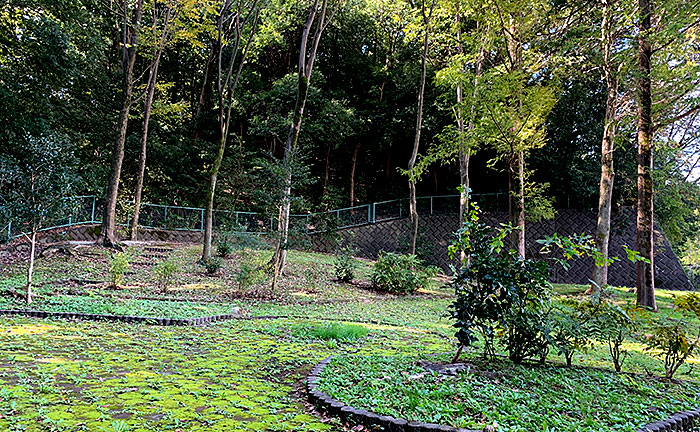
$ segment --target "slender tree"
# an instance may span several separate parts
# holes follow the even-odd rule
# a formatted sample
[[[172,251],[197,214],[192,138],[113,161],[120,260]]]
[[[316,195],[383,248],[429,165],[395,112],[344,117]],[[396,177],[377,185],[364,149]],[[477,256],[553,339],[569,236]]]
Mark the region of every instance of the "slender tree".
[[[0,189],[5,189],[9,192],[0,196],[0,210],[7,213],[14,226],[19,227],[21,234],[30,244],[25,299],[28,304],[32,303],[33,295],[33,280],[34,266],[37,249],[37,236],[40,230],[51,222],[64,217],[72,212],[72,201],[68,199],[81,181],[77,171],[77,160],[74,155],[72,146],[65,137],[52,133],[39,136],[26,135],[18,147],[23,151],[15,156],[0,154]]]
[[[624,64],[617,53],[620,29],[616,14],[616,8],[619,2],[615,0],[601,0],[600,4],[601,12],[600,37],[598,46],[602,53],[601,68],[603,79],[607,89],[605,117],[603,128],[603,136],[601,146],[601,170],[597,225],[595,238],[596,246],[602,257],[607,259],[608,255],[611,221],[612,197],[615,174],[613,164],[616,133],[619,120],[620,98],[619,90],[621,70]],[[589,292],[595,291],[607,285],[608,277],[608,265],[606,260],[602,266],[597,265],[593,267],[592,284]]]
[[[430,41],[431,21],[436,4],[436,0],[431,0],[429,6],[426,5],[426,0],[420,0],[420,7],[423,35],[423,41],[421,59],[421,72],[418,93],[418,99],[416,113],[416,121],[414,139],[411,155],[408,163],[407,172],[409,176],[409,186],[410,202],[409,207],[412,226],[409,252],[415,255],[418,234],[419,218],[417,207],[417,195],[416,186],[415,169],[420,143],[423,119],[423,111],[427,69],[427,60]]]
[[[204,235],[202,261],[208,261],[211,253],[213,230],[213,207],[218,175],[224,156],[228,140],[234,96],[249,49],[257,30],[257,23],[260,12],[257,0],[246,1],[224,0],[218,15],[216,28],[218,52],[216,74],[216,92],[218,99],[218,110],[219,142],[218,149],[213,163],[209,171],[209,184],[207,192],[204,225]],[[228,59],[225,59],[226,45],[231,47]],[[245,33],[248,29],[247,39]]]
[[[151,61],[148,70],[148,77],[144,102],[144,114],[140,142],[140,148],[136,184],[134,194],[134,205],[130,225],[130,240],[134,241],[138,239],[138,229],[146,165],[147,146],[152,108],[155,97],[159,66],[164,49],[171,39],[179,10],[170,4],[166,4],[163,11],[159,10],[155,2],[152,11],[152,29],[155,34],[160,33],[152,52]]]
[[[302,32],[297,73],[297,90],[295,106],[292,114],[290,127],[285,146],[283,162],[284,172],[284,178],[282,198],[280,205],[280,215],[278,225],[278,235],[276,249],[272,259],[273,273],[272,287],[275,288],[279,276],[283,271],[286,263],[289,235],[289,224],[291,205],[291,196],[294,158],[301,130],[303,117],[314,65],[323,33],[340,6],[340,2],[336,2],[332,11],[328,13],[328,0],[313,0]],[[315,31],[312,37],[311,33],[315,24]]]
[[[116,212],[119,186],[124,155],[124,149],[127,133],[130,111],[133,104],[134,69],[141,25],[144,0],[138,0],[134,2],[124,1],[122,5],[122,61],[121,65],[123,77],[122,82],[123,96],[117,129],[117,135],[113,145],[110,171],[101,229],[98,243],[108,247],[117,247],[119,242],[116,233]]]
[[[638,96],[637,119],[638,172],[637,192],[637,249],[644,260],[637,261],[637,303],[650,309],[656,311],[654,273],[654,224],[653,181],[652,177],[653,165],[653,150],[652,121],[651,65],[652,47],[649,39],[652,28],[652,0],[639,0],[638,5],[639,10],[638,49],[638,75],[637,86]]]

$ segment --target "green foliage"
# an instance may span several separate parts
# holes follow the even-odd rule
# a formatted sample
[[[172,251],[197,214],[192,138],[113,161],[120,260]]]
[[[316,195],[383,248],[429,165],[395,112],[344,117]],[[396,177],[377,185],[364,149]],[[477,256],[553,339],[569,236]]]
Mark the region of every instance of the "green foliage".
[[[239,259],[239,269],[234,278],[238,285],[238,289],[243,292],[247,291],[256,285],[261,283],[264,279],[266,275],[265,266],[265,258],[260,254],[253,250],[245,248],[240,250],[238,255]]]
[[[673,303],[676,311],[680,311],[685,317],[679,319],[665,316],[657,317],[652,323],[652,333],[645,341],[647,351],[663,359],[666,379],[672,379],[678,369],[697,349],[700,345],[700,329],[695,337],[691,335],[691,330],[696,330],[687,317],[700,318],[700,294],[692,292],[677,297]]]
[[[333,263],[336,279],[341,282],[350,283],[355,277],[355,273],[357,266],[357,261],[353,255],[354,250],[350,244],[337,249]]]
[[[367,335],[370,331],[364,326],[353,324],[347,324],[334,322],[330,323],[318,324],[310,326],[295,326],[292,331],[295,336],[303,339],[326,340],[333,340],[343,342],[350,342],[361,338]]]
[[[120,287],[124,280],[124,276],[130,265],[130,257],[127,253],[123,252],[117,252],[112,258],[110,262],[109,268],[110,282],[112,287],[116,288]]]
[[[573,305],[563,304],[554,308],[549,317],[549,323],[550,330],[547,337],[552,346],[557,350],[560,355],[564,356],[567,366],[572,366],[572,360],[575,353],[579,351],[584,351],[591,347],[591,342],[589,330],[586,325],[586,321],[582,315],[581,311]]]
[[[645,341],[647,351],[663,359],[665,371],[665,378],[672,379],[678,369],[698,347],[698,341],[691,339],[687,323],[683,321],[669,318],[663,318],[654,321],[652,332]]]
[[[621,306],[605,297],[607,291],[600,291],[580,302],[578,308],[588,321],[586,327],[591,333],[592,338],[606,345],[616,372],[621,372],[623,365],[629,354],[628,350],[624,349],[623,345],[625,341],[635,338],[643,320],[646,319],[646,312],[642,309],[636,307],[633,303],[629,302]]]
[[[211,275],[215,274],[224,267],[225,261],[220,257],[212,257],[207,261],[203,263],[203,264],[207,273]]]
[[[66,198],[74,194],[74,188],[79,187],[81,179],[78,173],[77,160],[74,154],[73,145],[66,136],[53,132],[48,132],[40,135],[25,135],[14,142],[21,150],[14,155],[10,152],[0,152],[0,204],[1,210],[22,232],[27,234],[35,232],[45,226],[48,222],[72,213],[76,203]]]
[[[178,271],[178,263],[171,259],[166,259],[158,262],[153,268],[153,272],[160,288],[166,292],[175,281]]]
[[[670,384],[642,374],[631,376],[593,368],[569,368],[551,364],[535,367],[531,365],[516,365],[500,359],[486,360],[470,357],[465,360],[469,367],[453,376],[431,372],[422,365],[439,365],[450,362],[449,356],[386,356],[371,353],[364,355],[340,355],[321,373],[320,390],[334,398],[352,406],[385,415],[473,430],[485,430],[486,426],[498,425],[497,431],[521,431],[594,432],[613,429],[634,431],[653,421],[665,419],[674,413],[697,406],[699,384],[693,380]],[[561,415],[568,410],[574,410],[577,415]],[[649,410],[651,405],[660,411]]]
[[[217,254],[219,257],[226,258],[230,256],[234,249],[233,244],[226,239],[217,239]]]
[[[512,361],[519,363],[528,358],[534,357],[543,360],[546,356],[549,347],[548,315],[551,308],[551,289],[547,280],[549,272],[546,263],[519,258],[514,250],[504,250],[504,239],[515,229],[507,225],[495,229],[480,221],[480,210],[476,205],[470,211],[464,224],[457,234],[457,238],[450,247],[450,252],[453,257],[460,251],[465,251],[469,265],[463,265],[451,283],[457,296],[450,309],[457,329],[456,336],[461,345],[469,346],[478,340],[477,335],[482,334],[484,341],[484,355],[491,355],[494,351],[494,338],[498,335],[507,350]]]
[[[425,267],[419,259],[414,255],[404,255],[381,251],[373,268],[371,276],[371,281],[376,288],[395,294],[409,294],[427,287],[432,277],[436,276],[437,270],[433,267]]]

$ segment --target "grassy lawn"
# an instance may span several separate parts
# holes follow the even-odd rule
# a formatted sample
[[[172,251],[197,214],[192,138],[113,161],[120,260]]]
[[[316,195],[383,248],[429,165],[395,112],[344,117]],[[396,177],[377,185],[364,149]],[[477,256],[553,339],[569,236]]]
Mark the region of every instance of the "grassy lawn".
[[[516,366],[506,362],[486,363],[478,357],[478,347],[462,356],[468,370],[449,377],[426,371],[421,362],[448,361],[448,357],[425,356],[455,350],[454,330],[447,315],[451,292],[437,279],[428,290],[403,298],[374,291],[367,280],[371,262],[361,262],[358,281],[348,285],[334,282],[332,256],[291,252],[288,274],[276,292],[269,292],[264,279],[242,290],[236,279],[242,261],[251,257],[234,254],[219,274],[212,276],[196,263],[197,247],[175,247],[166,257],[152,258],[144,247],[132,251],[131,265],[120,290],[108,286],[109,253],[101,249],[86,248],[68,256],[58,255],[38,261],[39,287],[33,309],[149,316],[189,317],[225,313],[237,306],[245,316],[282,316],[278,319],[235,320],[204,327],[175,328],[128,324],[1,317],[0,345],[0,431],[112,431],[342,430],[341,425],[312,413],[305,404],[302,381],[311,366],[331,354],[338,357],[325,371],[321,387],[331,395],[356,407],[405,418],[476,428],[496,422],[498,431],[567,431],[634,430],[645,423],[700,405],[700,382],[693,358],[677,372],[675,384],[658,379],[664,366],[637,342],[629,340],[625,347],[630,353],[624,369],[639,375],[614,374],[605,346],[596,346],[574,356],[574,368],[562,367],[562,359],[551,352],[548,366]],[[172,259],[178,263],[177,283],[165,292],[156,285],[151,268],[159,259]],[[0,269],[0,288],[7,293],[22,286],[23,263],[18,261]],[[672,313],[673,291],[658,291],[660,314]],[[584,286],[562,285],[555,287],[561,296],[581,296]],[[635,295],[622,288],[613,292],[617,302],[629,301]],[[21,306],[20,302],[7,295],[0,297],[0,308]]]

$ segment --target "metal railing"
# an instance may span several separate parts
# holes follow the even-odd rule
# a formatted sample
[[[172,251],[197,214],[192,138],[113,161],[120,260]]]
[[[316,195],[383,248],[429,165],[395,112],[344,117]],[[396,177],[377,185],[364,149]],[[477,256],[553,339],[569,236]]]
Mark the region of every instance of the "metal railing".
[[[290,219],[291,228],[308,234],[325,232],[405,218],[409,216],[409,199],[396,199],[351,207],[313,213],[292,215]],[[140,210],[139,227],[150,229],[159,229],[193,231],[204,231],[205,209],[201,208],[143,203]],[[103,200],[95,196],[78,196],[65,199],[74,201],[70,213],[61,217],[48,221],[42,231],[64,228],[79,225],[101,223],[104,205]],[[235,230],[260,233],[274,231],[277,226],[277,218],[261,213],[242,211],[214,210],[213,227],[228,226]],[[418,197],[417,208],[420,214],[456,214],[459,210],[459,195],[443,195],[439,196]],[[473,194],[472,199],[483,207],[497,211],[508,208],[499,204],[508,196],[504,193],[492,193],[490,194]],[[22,226],[13,225],[11,221],[0,221],[0,238],[5,238],[9,241],[22,235]],[[117,209],[117,221],[119,225],[129,226],[133,207],[132,202],[121,202]]]

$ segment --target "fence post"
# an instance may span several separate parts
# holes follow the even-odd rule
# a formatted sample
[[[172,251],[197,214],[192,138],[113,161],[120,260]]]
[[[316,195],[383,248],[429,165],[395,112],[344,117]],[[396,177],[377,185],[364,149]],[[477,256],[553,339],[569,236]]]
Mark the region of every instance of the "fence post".
[[[163,228],[166,229],[167,229],[167,218],[168,214],[167,211],[168,207],[166,206],[164,206],[164,215]]]
[[[306,217],[306,234],[309,234],[310,220],[310,214],[307,214]]]
[[[372,203],[371,206],[371,220],[370,222],[374,224],[375,222],[376,224],[376,203]]]
[[[339,209],[337,210],[335,210],[336,215],[337,227],[340,228],[340,216]]]
[[[430,196],[430,214],[433,215],[433,196]]]
[[[95,223],[95,214],[96,200],[96,196],[93,196],[92,204],[91,217],[91,223]]]
[[[201,214],[200,221],[200,231],[204,231],[204,209],[200,209],[200,216]]]
[[[12,223],[13,222],[9,221],[8,226],[8,230],[7,235],[8,241],[11,240],[11,227]]]

